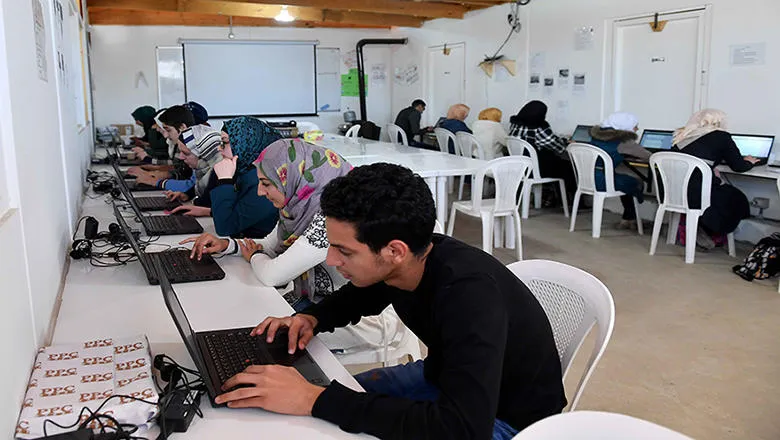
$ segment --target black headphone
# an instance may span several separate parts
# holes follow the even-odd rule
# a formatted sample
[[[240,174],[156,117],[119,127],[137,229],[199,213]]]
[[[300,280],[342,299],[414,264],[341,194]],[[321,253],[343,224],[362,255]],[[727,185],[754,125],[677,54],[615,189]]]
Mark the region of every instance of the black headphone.
[[[69,255],[71,258],[76,259],[90,258],[92,255],[92,244],[90,240],[83,239],[79,239],[74,241],[72,245],[72,249]]]

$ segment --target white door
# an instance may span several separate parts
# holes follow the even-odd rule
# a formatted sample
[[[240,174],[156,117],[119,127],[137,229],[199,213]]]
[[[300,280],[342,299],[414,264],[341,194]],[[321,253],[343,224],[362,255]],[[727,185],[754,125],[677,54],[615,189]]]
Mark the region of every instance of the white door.
[[[655,33],[650,25],[655,17],[646,17],[616,21],[614,25],[613,42],[613,71],[612,90],[614,99],[612,108],[606,107],[606,112],[625,111],[637,114],[642,128],[673,129],[684,125],[692,113],[704,107],[705,51],[707,34],[706,29],[706,9],[680,13],[660,14],[659,21],[667,21],[663,31]]]
[[[448,109],[451,105],[463,102],[465,94],[465,43],[446,45],[448,55],[444,53],[444,46],[429,47],[427,60],[428,66],[428,85],[427,108],[423,117],[429,126],[435,124],[440,117],[445,117]]]

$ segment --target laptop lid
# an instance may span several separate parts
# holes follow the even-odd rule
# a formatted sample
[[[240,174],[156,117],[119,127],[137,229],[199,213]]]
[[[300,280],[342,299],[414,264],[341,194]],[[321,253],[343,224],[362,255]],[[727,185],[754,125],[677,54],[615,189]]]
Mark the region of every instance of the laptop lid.
[[[774,142],[774,136],[768,135],[759,135],[733,134],[732,138],[739,149],[742,156],[752,156],[761,159],[766,159],[770,157]]]
[[[112,201],[115,216],[120,227],[128,242],[138,258],[149,280],[153,280],[154,278],[155,272],[152,261],[148,254],[142,250],[131,229],[119,210],[115,202]]]
[[[116,162],[112,162],[112,165],[115,171],[116,175],[116,180],[119,187],[120,191],[135,213],[144,227],[146,227],[145,217],[142,213],[130,191],[125,181],[122,176],[122,173],[118,166]]]
[[[665,130],[645,129],[640,140],[640,144],[647,149],[659,151],[662,150],[671,150],[673,143],[673,130]]]
[[[197,370],[205,377],[208,377],[208,371],[204,360],[201,355],[197,345],[195,333],[193,330],[181,304],[166,275],[159,261],[155,261],[154,268],[158,277],[165,304],[195,365]],[[206,385],[209,395],[216,396],[221,393],[213,387],[211,379],[202,380]]]
[[[592,138],[590,134],[590,129],[591,131],[592,126],[588,125],[578,125],[571,136],[571,140],[575,142],[579,142],[586,143],[591,142]]]

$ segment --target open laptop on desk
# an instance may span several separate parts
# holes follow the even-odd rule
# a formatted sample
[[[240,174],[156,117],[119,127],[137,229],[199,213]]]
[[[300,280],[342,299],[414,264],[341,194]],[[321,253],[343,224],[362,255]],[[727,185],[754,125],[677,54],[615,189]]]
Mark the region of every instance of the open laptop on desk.
[[[129,159],[129,155],[134,154],[130,152],[121,152],[115,143],[114,149],[116,160],[121,166],[137,166],[145,164],[142,160],[138,159]]]
[[[130,205],[149,236],[190,234],[199,234],[203,232],[203,228],[194,217],[182,215],[145,216],[137,203],[137,199],[132,196],[126,186],[120,183],[118,186],[124,197]]]
[[[593,126],[589,125],[578,125],[570,138],[572,142],[583,143],[591,143],[592,139],[590,132]]]
[[[187,249],[176,249],[160,252],[148,253],[144,251],[124,218],[114,202],[114,214],[127,241],[131,246],[142,266],[151,285],[159,284],[158,271],[155,267],[157,263],[167,276],[171,283],[181,283],[201,281],[220,280],[225,277],[225,273],[210,255],[203,255],[202,260],[194,260],[190,258],[191,251]]]
[[[131,193],[132,189],[132,185],[136,187],[143,184],[131,181],[129,184],[122,176],[122,172],[114,162],[113,165],[117,178],[117,183],[126,198],[133,198],[136,204],[141,211],[171,211],[182,204],[178,201],[170,201],[164,196],[133,197]],[[156,190],[160,190],[158,188],[152,187]]]
[[[737,134],[732,134],[732,138],[737,145],[742,156],[752,156],[760,160],[754,165],[758,166],[767,164],[771,154],[775,137],[771,135],[759,135]],[[770,166],[780,167],[780,164],[773,164]]]
[[[160,284],[165,303],[188,351],[198,370],[204,378],[211,403],[216,407],[215,398],[222,393],[221,387],[229,378],[242,371],[250,365],[263,365],[276,364],[295,367],[311,384],[326,386],[330,381],[306,350],[299,350],[293,355],[288,354],[288,341],[285,333],[278,333],[273,343],[267,343],[264,337],[250,336],[253,327],[198,332],[194,332],[176,294],[158,261],[154,265],[159,274]]]
[[[671,130],[667,130],[645,129],[640,140],[640,145],[652,153],[664,151],[670,151],[673,145],[673,138],[674,132]]]

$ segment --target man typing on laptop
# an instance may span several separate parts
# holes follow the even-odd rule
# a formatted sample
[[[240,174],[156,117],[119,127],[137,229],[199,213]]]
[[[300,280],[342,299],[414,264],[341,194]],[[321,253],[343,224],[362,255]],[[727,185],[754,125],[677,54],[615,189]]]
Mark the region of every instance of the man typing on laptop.
[[[352,281],[330,297],[291,317],[265,319],[252,333],[273,340],[279,331],[287,331],[290,352],[304,348],[317,332],[328,332],[369,315],[376,315],[392,304],[401,319],[430,349],[426,360],[367,372],[355,377],[367,392],[359,394],[334,381],[327,388],[310,384],[295,369],[274,365],[252,366],[228,380],[216,402],[235,408],[256,407],[287,414],[310,415],[335,423],[347,432],[364,432],[384,438],[509,439],[526,426],[562,410],[566,406],[560,362],[550,325],[543,309],[525,285],[494,257],[449,237],[433,234],[435,215],[434,201],[423,179],[404,168],[384,163],[361,167],[329,183],[322,196],[322,210],[326,220],[330,246],[327,262]]]

